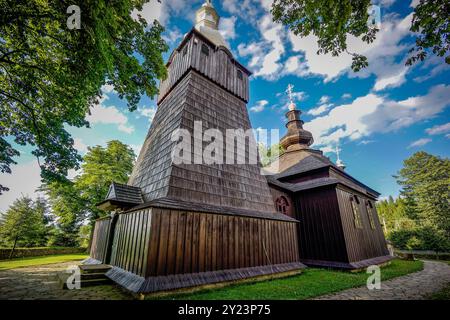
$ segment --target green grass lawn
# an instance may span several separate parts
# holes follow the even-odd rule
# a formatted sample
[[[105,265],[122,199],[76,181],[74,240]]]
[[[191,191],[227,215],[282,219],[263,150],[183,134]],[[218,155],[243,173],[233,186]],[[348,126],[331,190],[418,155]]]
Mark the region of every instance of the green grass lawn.
[[[354,273],[342,271],[335,271],[323,269],[307,268],[302,274],[282,279],[277,279],[249,284],[235,285],[219,289],[211,290],[188,294],[180,294],[163,297],[162,299],[211,300],[213,299],[236,300],[271,299],[280,300],[307,299],[359,286],[365,285],[369,275],[365,272]],[[415,261],[393,260],[391,264],[382,268],[381,273],[382,281],[422,270],[423,266],[423,261]]]
[[[24,267],[41,265],[59,263],[70,261],[81,260],[86,259],[88,256],[85,254],[62,254],[60,255],[43,256],[33,257],[21,258],[9,260],[0,260],[0,271],[4,270],[17,268]]]
[[[447,284],[442,290],[433,294],[429,297],[429,299],[434,300],[450,300],[450,284]]]

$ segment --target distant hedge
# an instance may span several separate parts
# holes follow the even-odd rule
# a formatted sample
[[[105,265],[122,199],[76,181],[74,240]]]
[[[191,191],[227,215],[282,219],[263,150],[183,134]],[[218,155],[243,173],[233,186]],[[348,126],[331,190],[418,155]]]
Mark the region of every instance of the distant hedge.
[[[450,241],[445,236],[442,232],[431,227],[418,227],[418,228],[393,231],[390,235],[389,238],[392,243],[396,249],[405,250],[430,250],[440,252],[450,252]]]
[[[42,256],[60,254],[67,254],[84,253],[88,250],[86,248],[64,247],[37,247],[33,248],[15,248],[12,258],[18,258],[38,256]],[[4,260],[8,259],[11,252],[11,248],[0,248],[0,260]]]

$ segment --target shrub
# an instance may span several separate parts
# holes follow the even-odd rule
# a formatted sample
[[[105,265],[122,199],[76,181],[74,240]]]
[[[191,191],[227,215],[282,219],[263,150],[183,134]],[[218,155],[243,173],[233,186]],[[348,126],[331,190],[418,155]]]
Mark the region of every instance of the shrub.
[[[429,226],[424,226],[413,229],[393,231],[389,237],[393,244],[395,248],[403,250],[430,250],[442,252],[450,252],[450,242],[443,232],[433,227]]]
[[[36,248],[15,248],[12,258],[19,258],[28,257],[41,256],[61,254],[66,254],[85,253],[87,249],[83,248],[52,247],[40,247]],[[8,259],[11,252],[11,248],[0,248],[0,260]]]

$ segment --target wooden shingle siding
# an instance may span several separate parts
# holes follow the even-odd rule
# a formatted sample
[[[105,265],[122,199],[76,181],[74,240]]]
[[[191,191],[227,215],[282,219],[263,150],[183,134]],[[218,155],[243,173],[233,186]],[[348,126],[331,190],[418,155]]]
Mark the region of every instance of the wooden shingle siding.
[[[245,103],[196,72],[191,70],[159,106],[147,138],[129,180],[129,184],[141,188],[145,202],[166,197],[177,200],[264,212],[276,212],[265,177],[260,174],[260,167],[256,164],[186,164],[176,165],[172,163],[171,152],[175,144],[171,139],[171,134],[178,128],[188,130],[192,137],[191,144],[193,149],[195,141],[193,135],[195,121],[201,121],[203,125],[203,132],[208,129],[213,128],[220,130],[225,138],[227,129],[239,129],[246,130],[251,128],[250,122]],[[249,149],[247,140],[246,146],[241,146],[235,143],[234,154],[236,160],[237,148],[246,148],[245,154],[248,158]],[[205,141],[203,145],[203,150],[209,143]],[[227,155],[224,151],[224,163]]]
[[[94,230],[91,244],[90,257],[94,259],[99,261],[104,262],[106,251],[107,241],[109,233],[109,229],[111,220],[110,218],[105,218],[96,221]]]
[[[161,209],[152,209],[152,222],[150,242],[148,256],[152,257],[147,266],[147,276],[161,276],[175,274],[204,272],[229,269],[295,262],[299,260],[296,242],[296,228],[295,223],[289,222],[201,213]],[[267,247],[274,248],[268,252]]]
[[[341,188],[337,188],[336,190],[341,214],[342,224],[345,236],[345,241],[350,262],[364,260],[376,257],[389,255],[379,219],[375,208],[373,208],[375,229],[371,228],[369,219],[367,213],[366,200],[369,199],[358,193],[359,201],[359,205],[358,203],[362,224],[362,228],[355,228],[354,218],[350,199],[354,194],[349,190]]]

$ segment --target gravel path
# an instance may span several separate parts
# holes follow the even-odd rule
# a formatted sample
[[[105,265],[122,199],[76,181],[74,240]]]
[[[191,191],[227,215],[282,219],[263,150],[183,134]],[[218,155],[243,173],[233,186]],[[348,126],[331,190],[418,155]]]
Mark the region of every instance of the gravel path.
[[[441,262],[431,261],[424,261],[424,269],[421,271],[382,282],[380,290],[368,290],[366,286],[350,289],[333,294],[322,296],[315,299],[319,300],[420,300],[425,299],[431,294],[439,291],[448,283],[450,283],[450,265]]]
[[[57,274],[70,266],[79,264],[79,262],[66,262],[63,263],[29,267],[0,271],[0,299],[15,300],[20,300],[24,299],[31,300],[51,300],[55,299],[62,300],[118,300],[131,299],[131,297],[116,286],[112,285],[97,286],[84,288],[80,290],[63,290],[59,282]]]

